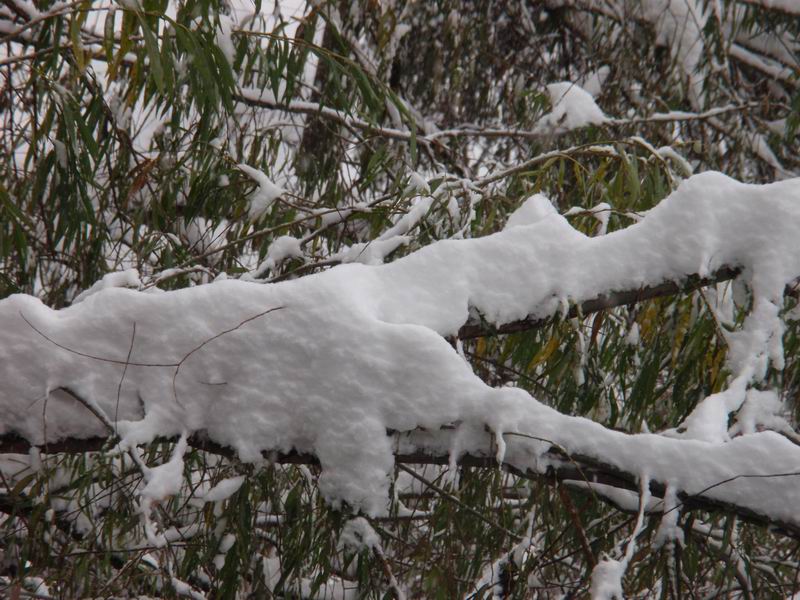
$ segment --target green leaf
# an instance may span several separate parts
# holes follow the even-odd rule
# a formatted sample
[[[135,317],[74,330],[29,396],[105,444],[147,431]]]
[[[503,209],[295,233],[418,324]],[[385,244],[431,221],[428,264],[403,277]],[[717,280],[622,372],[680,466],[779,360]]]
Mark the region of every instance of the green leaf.
[[[86,56],[83,50],[83,46],[81,40],[80,29],[80,22],[78,17],[71,18],[69,30],[72,47],[72,52],[79,70],[82,74],[85,71],[87,62],[86,61]]]
[[[159,49],[158,42],[154,34],[143,15],[137,13],[143,35],[145,46],[149,61],[149,66],[155,82],[160,93],[165,93],[166,89],[164,70],[161,60],[161,55]]]
[[[107,62],[111,63],[114,55],[115,35],[116,29],[115,24],[116,10],[113,4],[106,14],[104,22],[104,28],[103,45],[105,52]]]

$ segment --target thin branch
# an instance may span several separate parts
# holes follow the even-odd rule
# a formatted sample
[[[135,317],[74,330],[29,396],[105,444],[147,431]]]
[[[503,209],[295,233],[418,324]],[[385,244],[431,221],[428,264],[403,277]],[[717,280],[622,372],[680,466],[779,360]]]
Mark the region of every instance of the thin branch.
[[[583,553],[588,565],[595,568],[597,561],[592,551],[588,537],[577,512],[570,498],[568,489],[562,485],[558,485],[558,490],[559,496],[573,524],[576,529]]]
[[[475,125],[464,125],[438,131],[424,136],[420,136],[417,140],[432,141],[443,138],[466,138],[471,137],[490,138],[511,138],[535,140],[540,139],[550,139],[555,135],[571,133],[583,128],[565,129],[523,129],[486,127]],[[700,113],[692,112],[675,111],[666,113],[655,113],[649,116],[626,118],[610,118],[597,125],[608,127],[621,127],[648,124],[701,121],[720,115],[735,112],[743,112],[763,106],[761,102],[752,102],[747,104],[718,107]]]
[[[97,405],[85,399],[68,387],[62,386],[53,391],[62,391],[67,394],[91,412],[103,425],[110,435],[115,434],[115,428],[111,421]]]
[[[133,325],[131,340],[124,368],[118,385],[114,418],[114,423],[118,422],[119,405],[120,405],[122,386],[127,372],[134,346],[136,334],[136,323],[134,320]],[[116,425],[114,430],[116,434]]]
[[[522,537],[499,524],[494,522],[472,507],[464,503],[455,496],[403,464],[399,463],[397,467],[422,483],[434,491],[442,497],[450,501],[492,527],[502,532],[518,542],[522,540]]]
[[[633,290],[617,291],[599,295],[592,299],[571,306],[565,317],[573,318],[598,312],[612,308],[623,306],[661,297],[690,292],[701,288],[731,280],[741,274],[741,268],[737,267],[724,266],[708,276],[688,275],[682,283],[670,281]],[[470,323],[459,329],[458,338],[463,339],[514,333],[540,328],[550,322],[550,317],[529,317],[497,326],[493,326],[487,323]]]
[[[486,138],[549,139],[556,135],[570,133],[582,128],[568,129],[535,129],[495,128],[490,126],[462,125],[424,135],[417,135],[409,130],[380,126],[317,103],[302,101],[278,102],[273,98],[264,96],[259,90],[244,89],[232,96],[235,100],[249,106],[296,114],[303,114],[319,116],[348,128],[388,139],[426,144],[432,144],[447,138],[468,138],[475,137]],[[699,121],[706,120],[726,113],[747,111],[762,106],[757,101],[740,105],[731,105],[710,109],[701,113],[689,112],[680,112],[658,113],[648,116],[629,118],[611,118],[604,121],[600,126],[619,127],[647,124]]]
[[[242,88],[240,93],[232,94],[233,99],[246,105],[291,113],[303,114],[319,116],[344,126],[352,130],[359,130],[372,135],[404,141],[415,139],[419,142],[425,142],[424,136],[415,136],[411,131],[379,126],[337,110],[313,102],[299,101],[291,101],[287,103],[277,102],[274,98],[266,97],[258,90]]]
[[[20,316],[33,331],[52,344],[66,351],[79,356],[102,362],[123,365],[127,368],[128,366],[149,367],[177,367],[180,363],[145,363],[131,362],[128,360],[121,360],[94,355],[76,350],[60,343],[47,335],[35,326],[26,318],[24,314],[20,311]]]
[[[285,308],[284,306],[278,306],[266,310],[245,319],[236,325],[230,328],[220,332],[204,341],[200,344],[191,350],[175,365],[176,369],[173,376],[172,384],[174,399],[180,404],[177,397],[176,382],[181,366],[196,352],[200,350],[208,344],[222,336],[237,330],[250,322],[275,311]]]

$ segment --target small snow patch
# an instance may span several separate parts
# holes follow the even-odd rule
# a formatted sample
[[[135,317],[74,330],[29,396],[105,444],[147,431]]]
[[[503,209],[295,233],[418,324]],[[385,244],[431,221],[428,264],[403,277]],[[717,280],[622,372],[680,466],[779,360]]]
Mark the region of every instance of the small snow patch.
[[[547,85],[547,90],[552,106],[552,112],[548,113],[542,117],[537,125],[536,130],[547,131],[552,130],[556,131],[571,130],[583,127],[592,124],[601,124],[608,119],[595,102],[592,95],[574,83],[566,82],[559,82]]]

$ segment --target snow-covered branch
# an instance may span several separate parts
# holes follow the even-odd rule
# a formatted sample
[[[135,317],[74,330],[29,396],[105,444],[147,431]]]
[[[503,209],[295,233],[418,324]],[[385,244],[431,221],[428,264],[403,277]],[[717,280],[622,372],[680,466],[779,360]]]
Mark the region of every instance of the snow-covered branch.
[[[686,293],[733,279],[741,274],[741,269],[724,266],[709,276],[703,277],[693,275],[680,282],[669,281],[656,285],[643,287],[639,289],[605,293],[593,299],[584,301],[579,305],[571,305],[564,318],[573,318],[580,317],[612,308],[639,303],[650,299],[674,295],[678,293]],[[544,326],[550,320],[546,318],[525,317],[527,318],[494,327],[477,323],[464,325],[458,332],[459,339],[466,339],[488,335],[506,334],[515,333]]]
[[[332,503],[344,501],[373,515],[385,511],[387,478],[396,452],[385,430],[404,432],[459,424],[454,439],[439,450],[456,457],[485,446],[485,427],[495,435],[496,457],[522,470],[546,471],[550,446],[630,474],[646,467],[653,481],[672,482],[687,496],[699,495],[790,525],[797,518],[785,501],[800,493],[793,477],[767,478],[796,470],[800,449],[780,435],[762,432],[726,441],[729,413],[758,398],[747,391],[750,382],[760,382],[768,361],[783,361],[778,314],[786,285],[800,274],[800,250],[795,232],[800,218],[800,191],[795,180],[764,186],[746,186],[715,173],[694,176],[635,226],[597,238],[588,238],[571,227],[540,194],[526,201],[504,231],[482,239],[441,242],[384,266],[343,265],[317,275],[266,286],[229,281],[163,294],[107,288],[58,313],[27,296],[13,296],[0,303],[0,320],[3,326],[2,401],[7,410],[1,433],[16,433],[35,445],[103,435],[112,422],[124,448],[184,432],[205,431],[211,441],[235,449],[243,461],[259,460],[263,451],[311,453],[322,464],[321,490]],[[587,420],[557,413],[516,388],[487,388],[443,338],[458,332],[474,312],[498,328],[524,317],[543,318],[583,302],[607,303],[597,292],[643,288],[664,292],[664,281],[730,277],[740,267],[753,291],[754,307],[739,336],[730,338],[730,369],[736,377],[727,391],[704,399],[686,422],[685,435],[624,435]],[[507,443],[507,436],[528,436],[529,443]]]
[[[509,434],[506,438],[506,459],[498,463],[494,433],[486,432],[482,443],[455,458],[450,448],[458,436],[457,430],[449,428],[438,431],[387,432],[395,449],[394,464],[418,466],[431,465],[501,469],[520,477],[552,484],[563,482],[588,495],[608,503],[625,512],[637,513],[638,472],[625,470],[591,456],[572,454],[550,440],[533,436]],[[722,478],[692,493],[685,491],[679,492],[677,510],[684,512],[695,510],[733,514],[744,521],[762,525],[770,525],[775,531],[800,539],[800,524],[793,519],[782,519],[754,510],[746,502],[739,505],[735,499],[721,499],[711,492],[737,482],[748,481],[748,485],[739,487],[779,494],[797,485],[793,481],[800,476],[800,470],[786,472],[742,473]],[[0,453],[28,454],[33,448],[44,454],[98,452],[113,449],[115,437],[72,438],[34,447],[26,440],[13,434],[0,435]],[[273,464],[286,465],[321,465],[315,454],[263,450],[263,458]],[[199,432],[187,439],[188,445],[197,450],[234,459],[238,454],[230,447],[220,445],[210,440],[205,432]],[[664,511],[664,504],[655,502],[665,497],[668,482],[654,479],[649,482],[654,504],[648,507],[648,514],[658,514]],[[529,441],[548,446],[544,452],[539,452],[539,468],[521,467],[518,457],[530,452]],[[0,511],[10,511],[19,506],[19,501],[0,494]],[[729,462],[741,449],[726,448],[724,462]]]
[[[260,12],[220,0],[198,3],[98,0],[43,3],[15,0],[0,7],[0,128],[0,595],[49,597],[132,595],[339,598],[514,596],[683,597],[790,595],[798,591],[795,539],[800,539],[800,436],[797,432],[800,183],[798,179],[797,11],[789,0],[561,0],[448,4],[424,2],[269,4]]]

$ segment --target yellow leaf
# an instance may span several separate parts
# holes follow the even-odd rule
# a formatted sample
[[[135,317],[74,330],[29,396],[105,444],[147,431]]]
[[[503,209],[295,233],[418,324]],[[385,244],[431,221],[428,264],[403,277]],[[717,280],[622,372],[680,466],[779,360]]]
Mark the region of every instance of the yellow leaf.
[[[532,359],[528,365],[528,370],[532,369],[549,358],[559,346],[559,340],[558,336],[554,334],[542,348],[537,353]]]
[[[690,325],[692,312],[691,303],[687,308],[682,311],[677,322],[676,326],[671,355],[671,363],[673,368],[675,367],[682,344]]]
[[[485,338],[482,337],[477,340],[475,354],[480,357],[486,353],[486,343]]]
[[[647,307],[638,317],[640,333],[640,337],[643,342],[649,342],[653,334],[658,315],[658,309],[656,301],[648,303]]]

